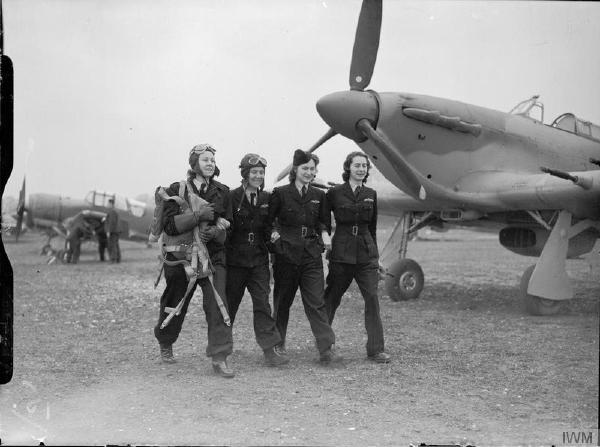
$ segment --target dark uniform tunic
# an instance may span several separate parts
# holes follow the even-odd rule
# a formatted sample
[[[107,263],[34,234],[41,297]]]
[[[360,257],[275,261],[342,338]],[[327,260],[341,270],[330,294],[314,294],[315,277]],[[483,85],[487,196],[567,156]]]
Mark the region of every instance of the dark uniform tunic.
[[[284,186],[275,188],[271,196],[269,211],[269,221],[275,224],[281,236],[274,244],[275,259],[274,264],[274,315],[279,332],[284,342],[289,318],[289,311],[299,286],[305,312],[316,340],[319,351],[323,354],[335,341],[335,337],[328,320],[327,313],[323,299],[324,282],[322,256],[324,245],[321,234],[322,230],[330,226],[330,217],[324,192],[312,186],[308,186],[306,195],[303,199],[294,183]]]
[[[216,355],[227,356],[231,354],[233,345],[231,327],[225,324],[217,303],[208,277],[198,279],[187,299],[180,314],[174,317],[164,329],[160,329],[161,324],[167,315],[164,311],[164,307],[175,307],[185,294],[188,282],[183,265],[169,266],[165,264],[164,269],[166,287],[160,301],[160,310],[158,322],[154,329],[155,336],[161,344],[170,345],[176,341],[180,332],[189,304],[197,285],[201,286],[203,297],[203,307],[208,327],[208,342],[206,350],[207,356],[212,357]],[[232,219],[228,187],[212,179],[206,191],[201,194],[193,182],[189,182],[194,192],[208,202],[213,203],[215,215],[214,220],[211,224],[215,224],[219,216],[231,221]],[[226,307],[227,301],[225,292],[226,276],[226,256],[224,243],[214,238],[206,243],[213,269],[213,281],[215,288],[223,300]],[[169,235],[175,235],[182,234],[177,230],[173,217],[183,212],[175,201],[166,201],[164,205],[163,220],[164,232]],[[166,190],[169,196],[178,196],[180,183],[174,183]],[[180,253],[167,253],[167,260],[173,261],[180,259]],[[184,198],[189,204],[188,197],[190,191],[186,188]]]
[[[231,322],[233,323],[246,288],[250,293],[253,305],[253,320],[254,330],[257,342],[264,351],[280,343],[281,339],[274,320],[271,315],[271,308],[269,303],[270,285],[269,255],[266,243],[270,239],[271,227],[268,222],[268,215],[270,194],[263,191],[257,192],[254,207],[249,202],[242,186],[230,192],[230,202],[233,208],[233,222],[227,244],[227,284],[226,291]]]
[[[327,203],[335,217],[336,227],[332,240],[332,249],[329,259],[329,269],[325,299],[330,323],[332,323],[343,294],[345,293],[354,278],[365,300],[365,324],[368,336],[366,353],[370,356],[384,351],[384,339],[377,294],[378,274],[378,252],[376,240],[377,212],[377,198],[376,191],[363,185],[356,196],[348,182],[330,189],[327,193]]]

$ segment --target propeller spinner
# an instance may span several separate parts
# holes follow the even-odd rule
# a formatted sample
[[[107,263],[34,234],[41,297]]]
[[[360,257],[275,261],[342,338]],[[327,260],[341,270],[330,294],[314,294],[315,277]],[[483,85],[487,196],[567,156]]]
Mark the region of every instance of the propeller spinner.
[[[368,86],[373,72],[379,44],[382,10],[382,0],[363,0],[355,37],[350,73],[350,90],[362,90]],[[358,120],[351,124],[352,130],[346,129],[342,122],[347,122],[346,118],[334,120],[341,127],[334,127],[328,120],[324,118],[331,127],[307,152],[311,153],[332,137],[338,133],[347,136],[354,132],[354,126]],[[321,108],[326,115],[332,115],[327,112],[329,103],[337,103],[335,96],[329,95],[317,103],[317,108],[322,117]],[[288,165],[276,178],[277,182],[284,178],[290,171],[292,166]],[[352,110],[360,109],[355,105],[351,105]],[[333,109],[339,109],[335,104]],[[366,115],[359,118],[368,118]],[[358,135],[359,140],[362,135]]]
[[[329,94],[320,99],[317,103],[317,112],[330,127],[329,131],[307,152],[312,152],[331,137],[338,133],[358,143],[370,140],[375,144],[385,157],[402,175],[404,182],[408,188],[406,192],[415,198],[423,200],[427,194],[414,171],[401,154],[385,136],[377,131],[377,123],[379,116],[379,105],[377,93],[363,90],[369,85],[373,73],[378,51],[382,18],[382,0],[363,0],[356,31],[350,70],[350,90]],[[277,182],[290,172],[291,166],[289,166],[278,175]]]

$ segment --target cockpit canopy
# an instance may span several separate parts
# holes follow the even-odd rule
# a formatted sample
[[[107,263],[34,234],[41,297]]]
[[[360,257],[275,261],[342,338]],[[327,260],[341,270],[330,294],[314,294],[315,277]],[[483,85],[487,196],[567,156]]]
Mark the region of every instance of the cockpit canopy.
[[[576,117],[573,113],[564,113],[555,119],[550,126],[559,129],[591,139],[600,140],[600,126]],[[509,113],[521,116],[543,123],[544,111],[544,107],[542,103],[538,101],[540,95],[534,95],[529,99],[522,101],[513,108]]]
[[[585,137],[600,140],[600,126],[594,124],[588,121],[583,120],[570,113],[565,113],[555,119],[551,126],[560,129]]]
[[[115,202],[115,209],[125,211],[130,213],[136,217],[141,217],[144,215],[146,208],[146,204],[143,202],[116,194],[108,192],[94,190],[89,192],[86,196],[85,199],[89,204],[95,207],[103,207],[108,208],[109,206],[108,200],[113,198]]]

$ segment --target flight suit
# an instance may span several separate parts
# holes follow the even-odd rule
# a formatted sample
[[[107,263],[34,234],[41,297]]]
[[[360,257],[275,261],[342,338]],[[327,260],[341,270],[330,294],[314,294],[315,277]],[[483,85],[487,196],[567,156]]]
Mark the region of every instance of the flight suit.
[[[354,278],[365,300],[365,325],[368,337],[366,348],[368,357],[384,351],[384,341],[377,290],[378,282],[378,251],[376,239],[377,213],[377,198],[376,191],[363,185],[356,197],[349,183],[345,182],[330,189],[326,194],[328,207],[334,214],[336,226],[332,241],[332,248],[329,258],[329,270],[324,298],[331,324],[343,295]]]
[[[324,192],[312,186],[308,186],[306,195],[303,199],[294,183],[274,189],[269,202],[269,222],[279,230],[280,238],[272,245],[275,256],[273,268],[274,272],[274,315],[277,327],[284,343],[286,336],[289,317],[289,311],[299,286],[305,312],[316,340],[319,353],[327,351],[335,341],[335,335],[331,328],[323,299],[324,282],[322,256],[325,247],[320,233],[330,225],[330,217]]]
[[[261,190],[257,193],[254,206],[250,204],[242,186],[230,192],[230,202],[233,208],[233,221],[230,234],[226,244],[227,250],[227,281],[226,292],[230,318],[233,323],[246,288],[251,295],[253,306],[253,325],[257,342],[262,349],[266,350],[273,347],[282,341],[271,313],[271,308],[269,303],[270,283],[269,255],[266,243],[270,238],[271,228],[268,222],[268,215],[270,194]]]
[[[197,286],[201,286],[203,297],[203,307],[208,328],[208,341],[206,351],[206,355],[210,357],[219,356],[227,356],[231,354],[233,344],[231,327],[226,325],[218,306],[208,277],[198,279],[194,285],[179,315],[174,317],[164,329],[159,329],[167,315],[164,311],[165,307],[176,307],[186,292],[188,281],[183,265],[170,265],[164,264],[164,271],[166,287],[160,300],[160,308],[158,322],[154,329],[155,336],[161,345],[171,345],[176,341],[181,330],[189,304]],[[206,190],[201,193],[193,182],[189,182],[194,190],[190,192],[186,187],[184,198],[187,202],[189,193],[197,194],[206,201],[214,204],[214,220],[210,223],[215,224],[218,216],[231,221],[231,208],[229,200],[229,188],[215,180],[211,180]],[[206,243],[213,269],[213,282],[226,307],[226,296],[225,292],[226,278],[226,256],[224,243],[216,239],[212,239]],[[173,217],[183,212],[175,201],[165,201],[163,213],[164,232],[169,235],[175,235],[182,234],[177,230]],[[180,182],[175,182],[166,191],[169,196],[177,196],[179,192]],[[181,259],[181,253],[170,253],[166,255],[167,261],[176,261]]]

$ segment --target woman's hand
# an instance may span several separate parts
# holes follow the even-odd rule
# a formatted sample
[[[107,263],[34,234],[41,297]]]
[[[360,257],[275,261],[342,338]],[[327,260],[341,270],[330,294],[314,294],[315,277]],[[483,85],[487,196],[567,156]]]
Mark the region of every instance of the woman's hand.
[[[202,242],[206,243],[211,240],[214,239],[217,234],[217,230],[216,226],[211,225],[202,230],[200,230],[199,235]]]

